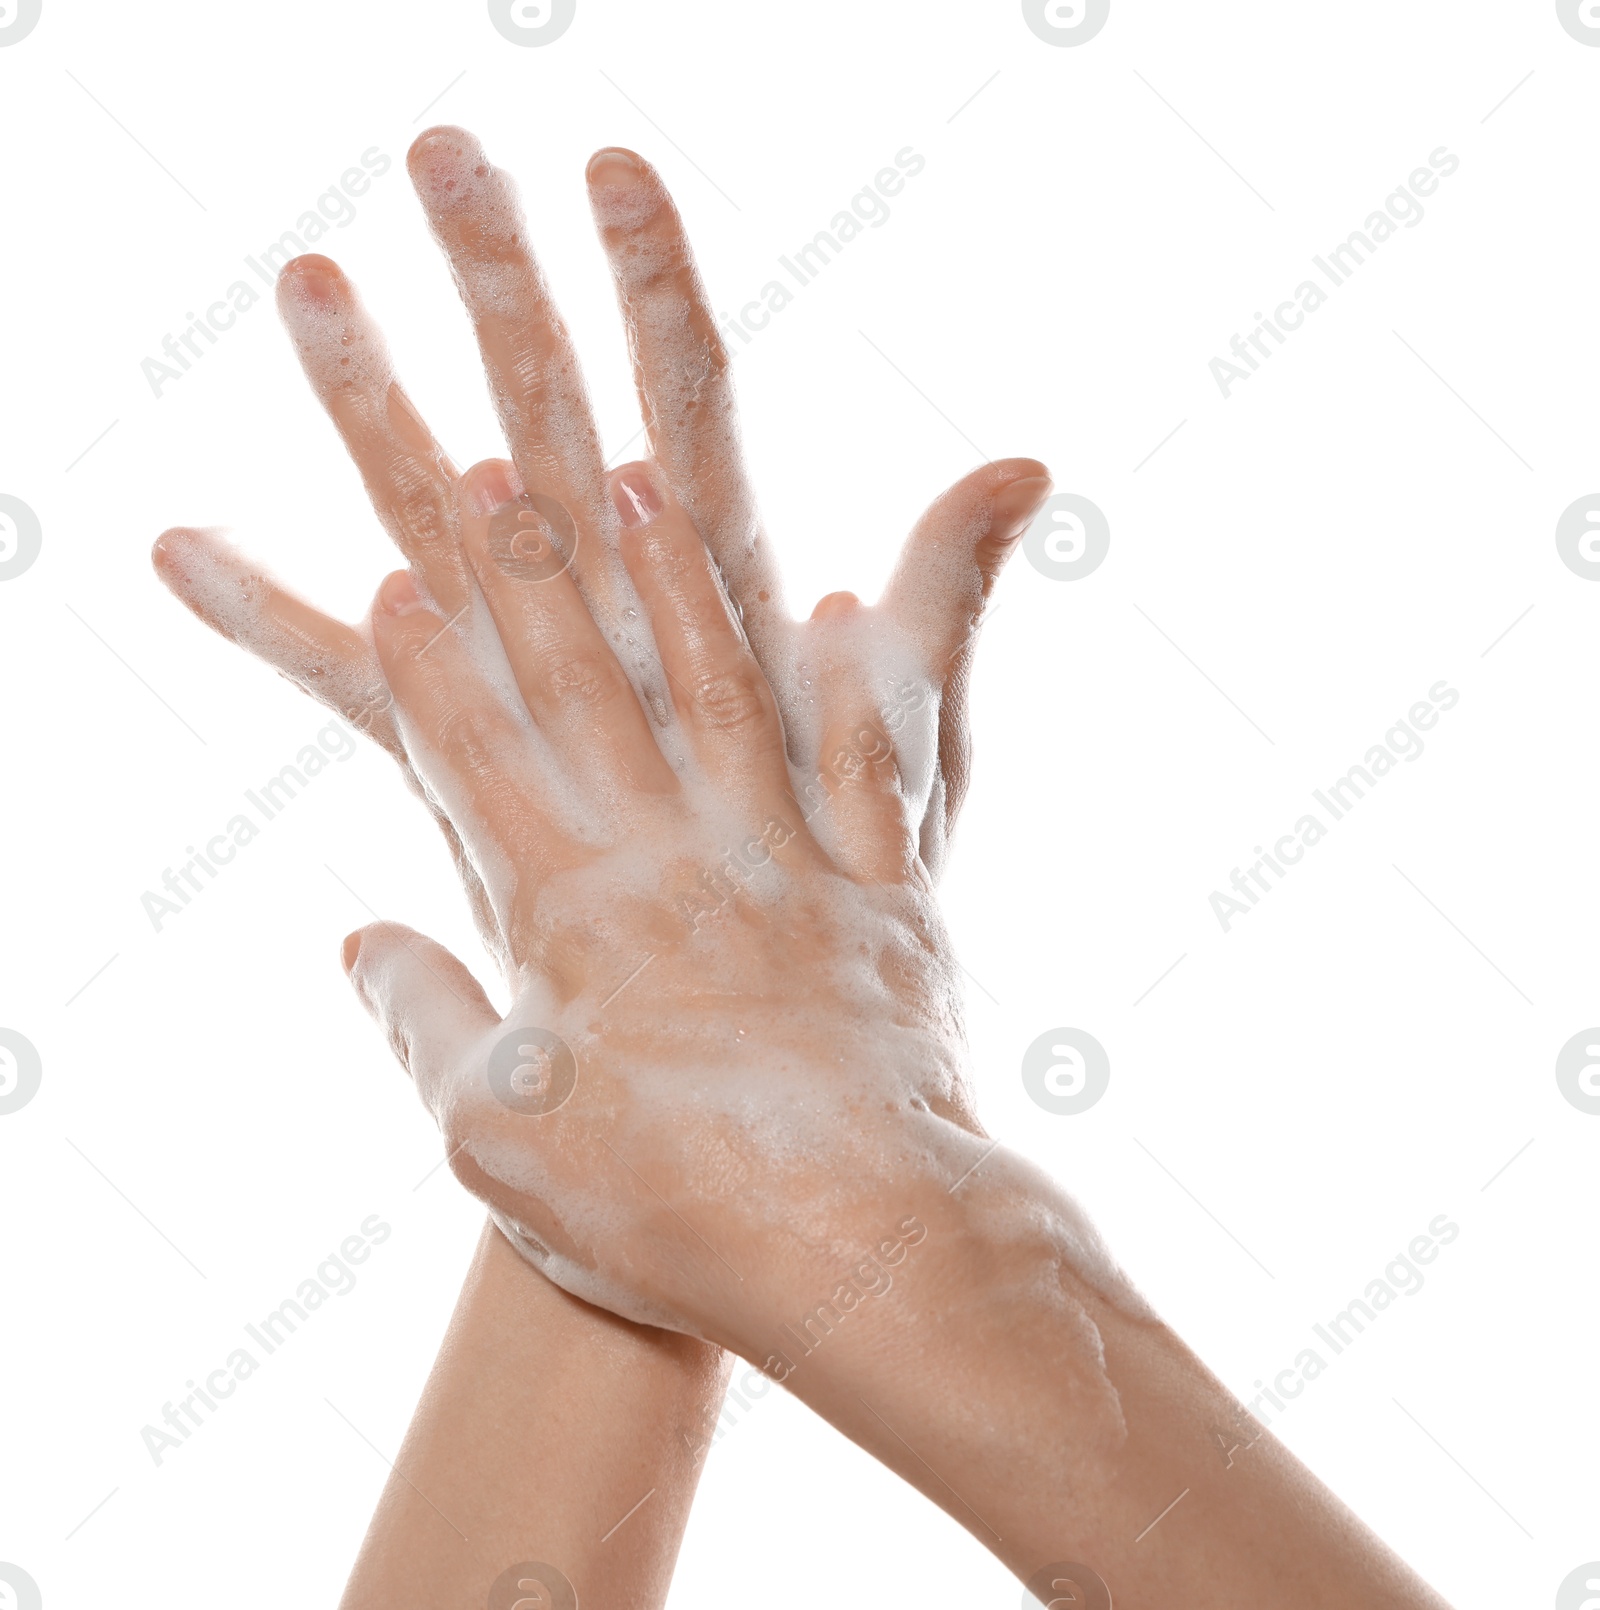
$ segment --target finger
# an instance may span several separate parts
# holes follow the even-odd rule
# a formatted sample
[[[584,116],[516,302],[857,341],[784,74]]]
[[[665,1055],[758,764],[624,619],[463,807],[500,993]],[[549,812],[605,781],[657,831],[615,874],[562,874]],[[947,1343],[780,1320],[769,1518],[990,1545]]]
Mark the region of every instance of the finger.
[[[939,497],[922,516],[905,543],[879,606],[920,645],[935,684],[944,681],[948,663],[970,642],[997,577],[1050,490],[1051,482],[1045,466],[1031,459],[1009,459],[989,464],[963,478]]]
[[[729,360],[676,207],[655,169],[633,152],[613,147],[595,154],[586,170],[592,209],[613,274],[625,322],[650,452],[704,537],[759,657],[771,623],[782,620],[781,588],[775,560],[765,540],[743,462]]]
[[[513,461],[527,489],[557,499],[570,513],[579,535],[572,568],[583,588],[609,605],[613,602],[609,562],[611,519],[604,498],[604,463],[576,355],[531,250],[517,194],[509,178],[491,165],[477,138],[458,128],[438,127],[419,135],[408,155],[408,168],[435,237],[444,251],[475,329],[489,385]]]
[[[910,807],[903,791],[893,740],[874,701],[855,652],[866,612],[852,593],[833,593],[819,601],[811,620],[822,630],[810,655],[822,718],[815,777],[807,775],[798,794],[808,826],[838,866],[855,879],[885,884],[911,881],[916,875],[917,841]]]
[[[581,858],[572,816],[560,823],[559,779],[546,749],[521,706],[506,698],[494,675],[468,647],[468,637],[427,606],[408,571],[391,574],[381,586],[372,616],[375,643],[386,680],[393,693],[398,727],[420,778],[459,832],[489,892],[500,928],[515,955],[521,955],[530,899],[544,879]]]
[[[677,791],[677,778],[664,757],[631,682],[564,565],[556,533],[534,503],[522,496],[522,485],[511,463],[492,459],[474,467],[463,480],[463,547],[492,615],[525,705],[569,772],[620,809],[639,793],[660,794]]]
[[[355,726],[362,727],[386,750],[403,760],[403,748],[389,712],[391,700],[372,645],[355,629],[326,615],[290,592],[213,530],[176,527],[162,534],[152,550],[152,562],[163,583],[200,619],[220,635],[258,657]]]
[[[612,494],[622,526],[621,553],[646,609],[675,708],[702,770],[730,802],[750,810],[769,810],[791,798],[782,725],[770,687],[740,627],[704,543],[689,518],[648,465],[639,462],[621,467],[611,477]]]
[[[379,922],[352,933],[344,940],[343,959],[346,972],[362,1001],[382,1029],[395,1054],[412,1079],[424,1103],[437,1114],[437,1097],[469,1048],[502,1021],[477,981],[453,954],[433,940],[399,923]]]
[[[360,474],[378,518],[436,603],[450,615],[467,600],[466,568],[458,550],[454,467],[397,381],[384,341],[343,272],[327,258],[310,254],[293,260],[278,278],[277,303],[312,388],[328,412]]]
[[[1052,487],[1046,468],[1034,459],[1008,459],[986,465],[954,485],[931,505],[908,537],[879,606],[917,643],[931,682],[939,690],[938,765],[922,835],[922,858],[935,875],[941,869],[950,835],[970,780],[971,743],[967,712],[970,671],[980,625],[996,580]]]
[[[208,626],[261,660],[371,738],[397,761],[410,787],[423,799],[446,839],[481,932],[494,950],[503,949],[484,888],[448,818],[431,802],[412,768],[392,713],[393,701],[372,643],[356,629],[326,615],[281,586],[266,571],[226,543],[219,532],[176,527],[160,536],[152,552],[153,565],[168,588]]]

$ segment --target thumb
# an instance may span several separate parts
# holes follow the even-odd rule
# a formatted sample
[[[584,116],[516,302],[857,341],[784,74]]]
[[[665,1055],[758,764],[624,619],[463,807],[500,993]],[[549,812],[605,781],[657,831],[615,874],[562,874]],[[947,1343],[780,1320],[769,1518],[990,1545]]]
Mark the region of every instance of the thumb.
[[[964,798],[970,774],[971,748],[967,717],[969,675],[980,622],[998,576],[1051,489],[1046,466],[1032,459],[1007,459],[988,464],[956,483],[931,504],[908,537],[880,602],[883,609],[915,641],[939,693],[938,770],[921,834],[922,857],[936,877],[941,868],[949,835]]]
[[[424,1103],[436,1113],[435,1094],[461,1062],[464,1049],[499,1024],[500,1018],[475,978],[455,956],[433,940],[399,923],[378,922],[350,934],[344,942],[343,961],[352,985],[385,1034],[395,1054],[411,1076]]]
[[[947,680],[950,660],[968,643],[996,579],[1051,488],[1046,466],[1032,459],[1007,459],[983,466],[949,488],[926,510],[906,541],[879,604],[919,643],[938,682]]]

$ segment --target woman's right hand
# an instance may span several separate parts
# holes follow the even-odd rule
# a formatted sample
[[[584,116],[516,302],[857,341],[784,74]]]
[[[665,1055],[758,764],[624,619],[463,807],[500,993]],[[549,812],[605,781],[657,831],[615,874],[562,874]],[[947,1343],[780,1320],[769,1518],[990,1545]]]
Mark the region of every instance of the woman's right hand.
[[[351,937],[350,973],[441,1127],[455,1174],[487,1201],[511,1239],[559,1285],[631,1318],[685,1330],[761,1358],[782,1313],[894,1218],[918,1179],[954,1181],[984,1149],[966,1088],[958,984],[889,738],[868,690],[852,685],[858,623],[843,606],[829,621],[845,653],[814,665],[822,704],[838,713],[815,747],[828,786],[809,810],[799,799],[778,709],[705,544],[658,469],[641,462],[611,476],[625,574],[611,578],[623,617],[639,613],[623,652],[651,658],[638,680],[666,689],[671,711],[651,713],[567,568],[550,565],[559,543],[500,466],[473,472],[463,548],[482,596],[452,620],[428,604],[407,571],[384,583],[371,623],[399,734],[426,791],[462,840],[506,945],[514,1005],[503,1022],[457,961],[421,936],[380,924]]]

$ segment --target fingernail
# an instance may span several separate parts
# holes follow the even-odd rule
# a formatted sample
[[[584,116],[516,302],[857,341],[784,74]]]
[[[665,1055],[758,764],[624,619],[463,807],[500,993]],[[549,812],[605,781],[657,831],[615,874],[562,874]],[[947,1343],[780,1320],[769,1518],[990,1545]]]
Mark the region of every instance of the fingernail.
[[[591,183],[600,186],[623,186],[636,182],[642,173],[640,162],[634,153],[621,148],[607,148],[595,153],[587,167],[587,177]]]
[[[488,461],[474,467],[467,476],[466,494],[470,510],[480,518],[486,518],[521,495],[523,488],[508,464],[497,461]]]
[[[993,501],[989,537],[991,541],[1010,542],[1020,537],[1049,495],[1053,484],[1049,477],[1031,477],[1009,483]]]
[[[284,288],[296,291],[304,303],[320,311],[330,311],[337,305],[340,271],[332,261],[318,254],[307,254],[294,259],[286,268],[283,278]]]
[[[638,528],[649,524],[661,513],[663,504],[648,472],[642,464],[621,469],[613,476],[611,488],[613,501],[623,525],[629,528]]]
[[[391,616],[404,616],[425,608],[411,575],[408,571],[397,571],[384,580],[379,592],[379,602],[382,609]]]
[[[436,199],[443,200],[458,187],[459,182],[467,172],[486,167],[486,157],[481,143],[467,131],[453,126],[440,126],[424,132],[413,144],[408,155],[408,165],[415,180],[428,186]]]
[[[343,966],[347,976],[352,972],[358,958],[361,946],[361,935],[359,930],[350,933],[343,942],[341,952]]]
[[[819,600],[812,613],[812,619],[817,621],[848,618],[861,608],[859,596],[847,591],[837,591],[824,596]]]

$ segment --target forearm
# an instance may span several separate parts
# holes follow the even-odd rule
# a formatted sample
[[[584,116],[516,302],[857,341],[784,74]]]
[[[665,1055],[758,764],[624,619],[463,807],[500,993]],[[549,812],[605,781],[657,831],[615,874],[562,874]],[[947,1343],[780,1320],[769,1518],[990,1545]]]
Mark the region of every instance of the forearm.
[[[955,1171],[879,1186],[856,1234],[857,1260],[871,1259],[891,1284],[872,1293],[864,1262],[816,1263],[809,1293],[794,1285],[787,1318],[775,1310],[743,1343],[809,1405],[946,1509],[1025,1581],[1056,1561],[1085,1564],[1104,1581],[1119,1607],[1181,1602],[1192,1610],[1270,1610],[1359,1604],[1378,1610],[1440,1610],[1442,1602],[1273,1437],[1258,1426],[1120,1275],[1071,1201],[1040,1171],[974,1137],[961,1148],[982,1161],[963,1181]],[[1060,1588],[1039,1598],[1096,1606],[1092,1583],[1070,1572],[1082,1593]]]
[[[705,1343],[629,1324],[568,1296],[527,1266],[492,1225],[487,1225],[443,1343],[346,1589],[343,1609],[485,1610],[493,1585],[514,1565],[537,1561],[555,1567],[572,1584],[581,1603],[645,1609],[663,1604],[726,1376],[725,1356]],[[547,1603],[532,1587],[504,1599]]]

